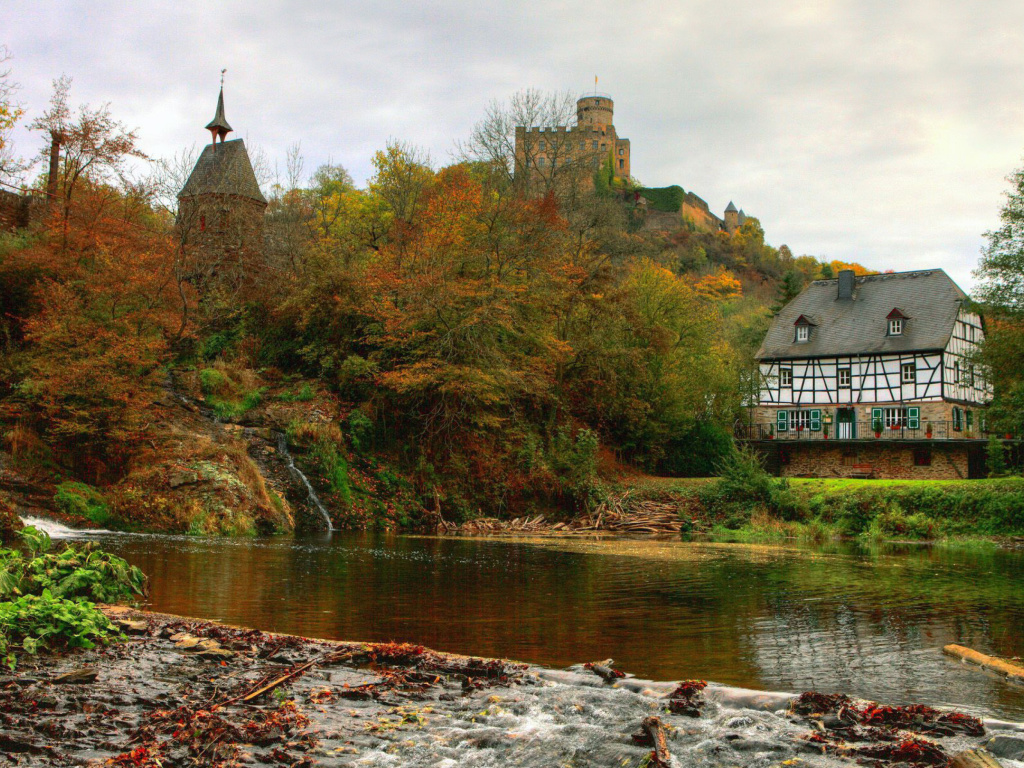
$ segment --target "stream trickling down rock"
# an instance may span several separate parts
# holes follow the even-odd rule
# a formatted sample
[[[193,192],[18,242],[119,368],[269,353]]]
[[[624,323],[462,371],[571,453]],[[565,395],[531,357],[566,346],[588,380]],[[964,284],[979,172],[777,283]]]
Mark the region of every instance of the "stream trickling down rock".
[[[451,652],[504,657],[555,667],[612,657],[623,670],[653,680],[705,679],[728,685],[771,691],[839,691],[892,704],[925,703],[1008,720],[1024,720],[1024,690],[941,655],[941,646],[954,642],[1005,656],[1024,656],[1024,553],[913,546],[759,546],[635,540],[461,539],[339,532],[330,537],[239,540],[119,534],[102,534],[103,546],[142,568],[152,579],[151,609],[305,636],[366,641],[404,640]]]
[[[320,500],[314,489],[306,476],[296,465],[293,457],[288,449],[287,438],[283,433],[277,436],[277,451],[285,460],[287,468],[291,476],[305,489],[309,503],[321,516],[328,532],[333,532],[333,527],[329,513]]]

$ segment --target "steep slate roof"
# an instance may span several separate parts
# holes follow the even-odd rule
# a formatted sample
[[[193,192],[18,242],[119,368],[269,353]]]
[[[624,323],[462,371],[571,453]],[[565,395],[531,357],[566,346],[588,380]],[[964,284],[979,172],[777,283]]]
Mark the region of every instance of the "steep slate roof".
[[[732,201],[730,201],[728,205],[725,210],[727,211],[725,212],[735,212],[738,210]]]
[[[208,194],[234,195],[249,198],[267,205],[266,200],[262,194],[242,139],[236,139],[205,147],[187,181],[179,194],[179,198]]]
[[[856,277],[853,299],[838,299],[838,279],[815,281],[781,310],[774,319],[756,356],[758,360],[904,352],[943,349],[948,342],[961,304],[968,297],[942,269]],[[794,323],[802,314],[814,318],[816,325],[808,342],[795,343]],[[887,316],[897,306],[907,316],[902,335],[889,336]]]

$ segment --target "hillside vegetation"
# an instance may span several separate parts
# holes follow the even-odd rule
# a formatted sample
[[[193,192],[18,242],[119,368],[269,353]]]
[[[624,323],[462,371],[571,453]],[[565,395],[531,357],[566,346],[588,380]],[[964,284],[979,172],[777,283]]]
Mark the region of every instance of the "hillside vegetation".
[[[487,163],[468,161],[438,168],[406,144],[393,143],[373,156],[374,174],[363,190],[337,165],[271,188],[263,246],[232,253],[216,264],[175,232],[173,193],[182,182],[165,163],[145,185],[124,182],[124,162],[139,155],[136,138],[103,110],[70,111],[60,86],[45,120],[61,120],[66,138],[56,197],[29,228],[0,236],[0,427],[5,471],[13,472],[16,506],[47,505],[84,524],[239,535],[289,530],[306,499],[285,468],[279,435],[317,487],[339,525],[390,527],[534,510],[570,512],[593,502],[608,479],[640,472],[708,475],[732,446],[727,433],[741,400],[741,374],[766,327],[772,306],[833,267],[768,245],[756,218],[732,235],[716,232],[637,233],[629,227],[629,206],[613,191],[556,188],[534,196]]]

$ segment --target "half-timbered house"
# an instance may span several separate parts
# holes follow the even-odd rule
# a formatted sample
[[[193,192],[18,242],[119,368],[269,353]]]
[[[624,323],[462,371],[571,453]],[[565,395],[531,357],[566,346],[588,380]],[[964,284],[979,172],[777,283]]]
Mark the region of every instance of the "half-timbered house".
[[[992,396],[991,386],[972,355],[985,334],[982,319],[969,305],[968,297],[943,270],[939,269],[856,277],[849,269],[840,272],[837,279],[815,281],[776,315],[757,354],[758,386],[745,424],[739,426],[738,436],[759,445],[778,474],[793,476],[928,478],[963,478],[982,474],[986,406]]]

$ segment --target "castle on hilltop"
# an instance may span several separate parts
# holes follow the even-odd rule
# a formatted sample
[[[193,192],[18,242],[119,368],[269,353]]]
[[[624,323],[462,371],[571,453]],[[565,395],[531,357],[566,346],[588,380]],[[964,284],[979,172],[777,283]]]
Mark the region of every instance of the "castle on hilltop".
[[[604,162],[610,162],[613,176],[618,179],[628,180],[630,176],[630,139],[618,137],[613,121],[614,103],[610,96],[596,93],[577,100],[577,124],[573,126],[517,126],[515,130],[515,175],[527,174],[532,178],[543,182],[553,180],[560,170],[572,168],[584,171],[581,178],[591,178],[592,174],[585,171],[598,171]]]
[[[516,126],[515,131],[515,175],[543,189],[553,187],[559,179],[565,179],[586,185],[593,184],[594,175],[604,167],[609,168],[611,179],[626,182],[631,178],[630,140],[619,135],[614,124],[614,101],[608,94],[592,93],[577,100],[577,122],[575,126]],[[679,190],[665,195],[656,194],[662,190],[639,190],[634,196],[637,207],[643,211],[646,229],[660,230],[681,228],[689,223],[703,229],[733,233],[746,221],[747,216],[730,201],[721,218],[713,214],[705,201],[693,193],[670,187],[663,190]]]

